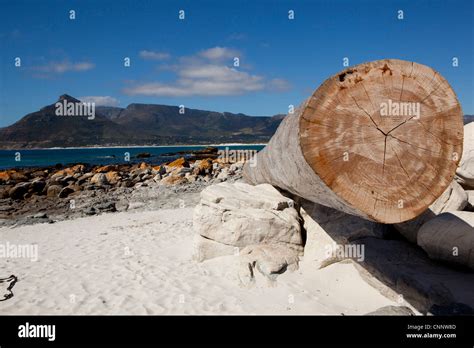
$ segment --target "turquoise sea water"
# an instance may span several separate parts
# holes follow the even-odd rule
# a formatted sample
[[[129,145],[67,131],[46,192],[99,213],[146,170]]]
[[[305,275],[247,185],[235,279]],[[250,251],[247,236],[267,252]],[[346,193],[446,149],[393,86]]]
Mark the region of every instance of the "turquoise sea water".
[[[129,163],[146,162],[158,164],[178,158],[183,155],[175,155],[167,156],[163,154],[203,149],[207,146],[167,146],[165,147],[132,147],[96,148],[79,148],[57,149],[14,150],[0,150],[0,169],[31,167],[42,167],[60,164],[65,165],[79,163],[98,165]],[[261,150],[265,145],[223,145],[225,146],[215,146],[221,150],[227,149],[232,150],[242,149],[249,150]],[[136,154],[145,153],[149,153],[153,156],[149,158],[136,158]],[[130,153],[130,162],[125,161],[126,153]]]

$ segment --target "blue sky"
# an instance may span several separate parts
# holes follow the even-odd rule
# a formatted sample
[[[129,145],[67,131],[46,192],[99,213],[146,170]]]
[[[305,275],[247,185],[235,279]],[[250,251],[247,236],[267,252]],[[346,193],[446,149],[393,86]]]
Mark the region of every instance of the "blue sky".
[[[208,110],[238,112],[254,115],[270,115],[287,112],[289,104],[299,104],[328,77],[343,69],[343,58],[348,56],[350,65],[383,58],[396,58],[414,61],[431,66],[447,78],[457,94],[465,114],[473,114],[473,76],[473,1],[305,1],[301,0],[283,1],[274,0],[246,1],[131,1],[127,0],[103,1],[12,1],[0,0],[0,127],[11,124],[26,114],[56,101],[59,95],[66,93],[76,97],[86,97],[99,103],[124,107],[133,102],[179,105]],[[76,10],[76,20],[69,20],[69,10]],[[124,57],[131,57],[131,67],[124,67]],[[397,10],[404,10],[404,20],[397,19]],[[459,58],[459,67],[452,67],[452,57]],[[294,10],[295,20],[288,20],[288,10]],[[234,57],[240,57],[240,67],[233,67]],[[185,20],[178,19],[179,10],[185,10]],[[15,67],[15,57],[21,57],[21,67]]]

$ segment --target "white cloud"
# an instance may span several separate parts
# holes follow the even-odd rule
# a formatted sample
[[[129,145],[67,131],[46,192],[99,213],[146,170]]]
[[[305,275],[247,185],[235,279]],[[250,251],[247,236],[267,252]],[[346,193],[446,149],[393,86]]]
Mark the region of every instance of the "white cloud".
[[[96,106],[118,106],[120,101],[113,97],[109,96],[85,96],[83,97],[77,98],[83,102],[86,102],[95,103]]]
[[[175,81],[168,83],[160,82],[162,81],[137,83],[128,87],[123,89],[124,93],[130,95],[162,96],[173,97],[202,96],[223,96],[238,95],[265,90],[281,91],[286,89],[290,86],[284,79],[275,79],[267,81],[264,77],[244,71],[242,67],[236,68],[227,66],[222,60],[226,57],[234,57],[234,55],[238,55],[238,51],[222,47],[215,47],[210,49],[201,51],[192,56],[181,57],[176,64],[167,67],[168,70],[173,71],[176,75]]]
[[[218,46],[208,49],[204,50],[200,52],[199,53],[200,56],[211,60],[219,60],[232,58],[240,56],[240,52],[236,50],[224,47],[220,47]]]
[[[171,57],[169,53],[163,52],[159,52],[144,50],[143,50],[139,52],[139,56],[144,59],[147,60],[165,60],[170,58]]]
[[[147,83],[124,89],[125,93],[131,95],[166,96],[218,96],[235,95],[262,90],[265,86],[262,76],[253,75],[223,66],[218,66],[209,65],[205,66],[199,66],[187,67],[178,72],[179,78],[174,84],[164,84],[159,82],[153,83]]]

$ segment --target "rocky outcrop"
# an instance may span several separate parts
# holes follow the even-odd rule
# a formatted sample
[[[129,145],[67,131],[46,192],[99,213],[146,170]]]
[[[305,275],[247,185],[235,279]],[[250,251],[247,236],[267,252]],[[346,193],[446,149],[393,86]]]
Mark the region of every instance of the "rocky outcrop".
[[[300,249],[303,243],[299,216],[292,200],[282,195],[273,187],[267,184],[252,186],[242,183],[231,184],[227,183],[222,183],[217,185],[210,186],[202,191],[200,204],[195,208],[193,221],[195,230],[199,235],[217,242],[242,248],[249,245],[260,244],[284,244],[291,248]]]
[[[474,189],[474,122],[470,122],[464,126],[464,136],[463,151],[461,161],[458,168],[456,172],[456,179],[459,183],[465,187],[469,188]]]
[[[431,205],[429,209],[416,218],[406,222],[393,225],[407,240],[416,244],[418,231],[422,225],[436,216],[444,212],[459,211],[464,209],[468,203],[468,198],[467,194],[460,185],[454,180],[450,185],[436,201]]]
[[[425,250],[432,259],[440,260],[462,265],[474,269],[474,213],[470,212],[461,211],[441,214],[423,225],[420,229],[417,240],[418,244]]]
[[[58,166],[43,168],[29,168],[0,171],[0,224],[36,223],[41,221],[30,217],[46,211],[51,219],[62,219],[113,211],[115,209],[103,208],[100,204],[116,204],[116,210],[125,210],[137,203],[145,204],[149,207],[161,207],[164,203],[156,203],[161,200],[163,192],[199,192],[206,186],[225,181],[232,182],[240,179],[243,162],[230,163],[220,159],[202,158],[198,160],[178,158],[178,160],[157,164],[145,163],[105,165],[92,166],[81,164],[64,167]],[[132,194],[135,190],[139,194],[138,202],[133,201]],[[203,157],[209,150],[204,149],[202,153]],[[173,200],[165,205],[172,205]],[[155,199],[158,193],[160,199]],[[223,171],[226,175],[220,175]]]
[[[234,184],[223,183],[207,187],[201,193],[201,201],[194,209],[193,223],[194,229],[198,236],[196,240],[196,256],[199,262],[217,256],[239,254],[242,264],[240,278],[243,283],[247,284],[252,283],[256,269],[270,280],[274,280],[276,276],[288,269],[296,268],[298,257],[303,251],[304,238],[302,234],[301,220],[293,200],[284,196],[272,186],[266,184],[254,186],[239,182]]]

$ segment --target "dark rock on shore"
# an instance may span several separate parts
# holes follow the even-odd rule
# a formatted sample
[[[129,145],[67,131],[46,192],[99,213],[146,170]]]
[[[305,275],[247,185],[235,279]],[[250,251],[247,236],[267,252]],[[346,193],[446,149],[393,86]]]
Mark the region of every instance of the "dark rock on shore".
[[[183,157],[158,165],[143,162],[136,164],[127,163],[117,165],[93,166],[77,164],[67,167],[61,165],[43,168],[31,168],[0,171],[0,217],[4,218],[0,225],[23,224],[37,223],[46,221],[50,222],[87,215],[91,215],[129,209],[129,198],[140,192],[137,204],[145,201],[153,207],[157,204],[158,198],[165,200],[168,192],[200,192],[205,186],[225,181],[233,181],[241,179],[242,162],[232,163],[210,157],[213,154],[217,153],[217,149],[211,147],[198,152],[204,156],[210,156],[202,159],[193,160],[188,157]],[[36,214],[46,214],[49,218],[31,218]],[[160,208],[164,202],[155,207]],[[162,197],[162,191],[167,194]]]
[[[136,158],[140,158],[138,159],[145,158],[150,158],[152,155],[150,153],[144,152],[146,153],[140,153],[136,155]]]

